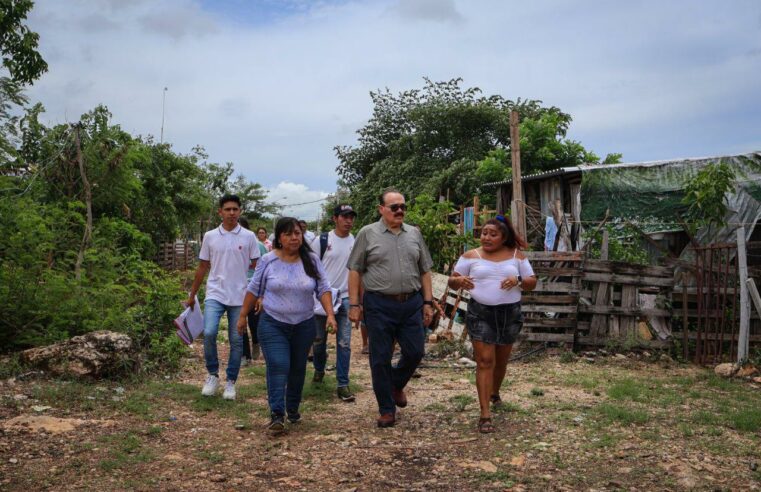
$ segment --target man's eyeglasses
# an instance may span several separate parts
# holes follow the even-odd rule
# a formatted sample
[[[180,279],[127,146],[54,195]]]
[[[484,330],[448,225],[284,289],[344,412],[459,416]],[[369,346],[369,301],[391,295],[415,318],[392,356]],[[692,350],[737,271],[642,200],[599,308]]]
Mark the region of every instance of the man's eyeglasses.
[[[385,205],[384,206],[389,209],[393,212],[395,213],[400,210],[405,211],[407,210],[407,205],[403,203],[399,204]]]

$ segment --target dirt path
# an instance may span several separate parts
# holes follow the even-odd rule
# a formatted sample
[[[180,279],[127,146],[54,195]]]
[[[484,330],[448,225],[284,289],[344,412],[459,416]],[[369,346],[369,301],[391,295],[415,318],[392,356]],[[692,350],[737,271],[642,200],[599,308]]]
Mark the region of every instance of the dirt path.
[[[355,335],[351,377],[358,401],[348,404],[334,398],[335,380],[330,372],[322,386],[306,383],[302,423],[291,427],[287,435],[273,438],[263,430],[268,418],[262,362],[243,369],[237,402],[199,396],[204,373],[200,347],[189,357],[182,375],[128,383],[105,382],[95,385],[56,381],[5,381],[0,388],[0,488],[6,490],[498,490],[722,490],[755,489],[761,484],[759,434],[761,427],[761,391],[750,384],[719,379],[701,368],[609,356],[561,363],[559,356],[545,356],[510,365],[503,395],[508,405],[496,417],[497,434],[482,436],[474,432],[478,414],[472,370],[453,367],[453,359],[424,360],[423,377],[410,382],[409,406],[400,412],[400,421],[392,430],[375,427],[376,410],[366,357],[359,354],[359,337]],[[35,425],[68,425],[72,428],[57,433],[32,430]]]

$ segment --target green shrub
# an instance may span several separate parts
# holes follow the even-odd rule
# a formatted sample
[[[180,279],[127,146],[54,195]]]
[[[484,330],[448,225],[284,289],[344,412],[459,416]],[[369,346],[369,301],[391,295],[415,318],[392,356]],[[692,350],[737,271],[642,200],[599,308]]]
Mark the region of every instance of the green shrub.
[[[0,235],[0,351],[9,352],[52,343],[95,330],[109,330],[127,333],[133,338],[148,361],[160,361],[163,368],[175,368],[184,350],[174,333],[172,320],[178,313],[183,295],[179,280],[160,270],[153,262],[143,259],[153,251],[150,239],[130,224],[119,219],[103,218],[94,223],[92,244],[85,252],[80,280],[75,279],[74,268],[84,222],[82,206],[74,202],[66,205],[40,204],[23,197],[0,202],[0,231],[7,232]]]

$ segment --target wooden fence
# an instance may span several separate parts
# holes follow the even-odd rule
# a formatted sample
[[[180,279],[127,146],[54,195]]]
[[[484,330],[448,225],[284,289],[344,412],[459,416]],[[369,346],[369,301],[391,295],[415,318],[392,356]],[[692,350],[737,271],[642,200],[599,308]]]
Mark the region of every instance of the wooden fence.
[[[195,253],[191,244],[186,241],[177,241],[175,242],[166,242],[160,244],[156,258],[156,263],[166,270],[187,270],[195,267]]]
[[[671,311],[669,307],[674,284],[673,269],[666,267],[658,267],[599,260],[587,260],[583,252],[527,252],[538,279],[536,290],[523,294],[524,327],[521,340],[537,342],[560,342],[569,346],[622,345],[666,346],[671,333],[670,326]],[[469,294],[446,289],[446,276],[434,275],[434,295],[445,303],[448,316],[439,323],[440,331],[453,331],[456,337],[463,331],[462,325],[454,320],[458,310],[466,311]]]

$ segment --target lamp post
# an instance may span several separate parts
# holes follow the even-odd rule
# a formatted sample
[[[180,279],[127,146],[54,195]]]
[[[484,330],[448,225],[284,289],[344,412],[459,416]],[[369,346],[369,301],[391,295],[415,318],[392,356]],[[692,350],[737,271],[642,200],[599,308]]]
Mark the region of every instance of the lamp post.
[[[163,143],[164,126],[165,110],[165,104],[166,94],[169,88],[165,87],[164,87],[163,91],[162,102],[162,119],[160,135],[160,143]]]

